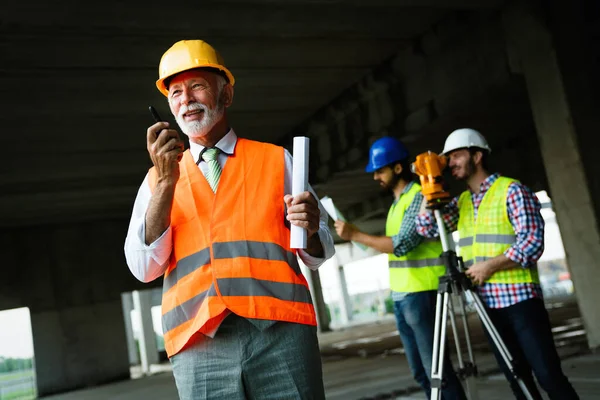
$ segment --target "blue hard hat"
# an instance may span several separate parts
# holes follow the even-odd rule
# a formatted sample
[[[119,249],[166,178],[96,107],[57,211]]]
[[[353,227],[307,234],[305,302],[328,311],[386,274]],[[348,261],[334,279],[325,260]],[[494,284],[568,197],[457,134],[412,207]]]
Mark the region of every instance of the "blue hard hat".
[[[402,142],[393,137],[386,136],[375,141],[372,145],[369,152],[369,162],[366,168],[366,172],[373,172],[383,167],[393,163],[405,160],[409,157],[409,152]]]

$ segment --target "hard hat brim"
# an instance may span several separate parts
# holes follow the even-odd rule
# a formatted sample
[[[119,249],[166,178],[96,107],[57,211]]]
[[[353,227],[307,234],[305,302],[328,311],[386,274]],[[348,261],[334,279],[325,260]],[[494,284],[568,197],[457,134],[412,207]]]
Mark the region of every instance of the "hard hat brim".
[[[235,79],[232,73],[226,68],[221,65],[217,64],[207,63],[203,63],[187,68],[182,68],[181,70],[175,71],[168,75],[161,78],[156,81],[156,86],[161,93],[168,98],[168,88],[165,82],[169,82],[172,78],[181,73],[192,70],[197,69],[215,69],[223,72],[229,84],[234,85],[235,83]]]
[[[453,148],[446,150],[445,148],[441,154],[439,155],[447,156],[452,152],[464,149],[476,149],[487,152],[489,154],[491,153],[491,149],[489,147],[487,148],[480,146],[464,146],[462,147]]]

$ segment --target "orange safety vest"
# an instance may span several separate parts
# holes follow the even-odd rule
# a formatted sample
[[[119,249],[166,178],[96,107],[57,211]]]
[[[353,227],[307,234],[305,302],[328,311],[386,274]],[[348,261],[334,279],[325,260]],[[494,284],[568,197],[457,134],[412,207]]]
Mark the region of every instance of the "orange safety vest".
[[[180,177],[176,186],[171,217],[173,248],[163,282],[162,321],[166,353],[171,357],[181,350],[196,332],[208,333],[221,323],[227,308],[241,317],[292,322],[316,326],[316,317],[307,282],[301,272],[294,249],[290,249],[290,228],[285,224],[284,187],[285,162],[283,147],[238,138],[234,155],[229,156],[221,175],[217,192],[213,192],[189,151],[185,151],[180,164]],[[156,185],[156,172],[153,167],[149,172],[149,181],[152,192]]]

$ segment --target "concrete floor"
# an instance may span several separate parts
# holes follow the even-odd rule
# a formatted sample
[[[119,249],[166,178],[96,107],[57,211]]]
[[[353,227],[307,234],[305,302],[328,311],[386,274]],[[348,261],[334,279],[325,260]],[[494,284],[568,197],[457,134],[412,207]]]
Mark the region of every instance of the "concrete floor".
[[[353,327],[345,330],[319,334],[323,360],[323,369],[327,400],[425,399],[413,380],[403,353],[393,318],[385,318],[379,322]],[[581,325],[576,304],[568,303],[549,306],[554,334],[563,362],[563,368],[582,399],[600,399],[600,355],[589,353],[586,349],[584,332]],[[178,398],[169,363],[153,367],[153,375],[137,379],[46,397],[47,400],[129,400],[146,399],[174,400]],[[471,337],[475,351],[475,359],[481,375],[476,382],[479,399],[499,400],[512,398],[510,390],[503,376],[498,373],[498,368],[483,339],[480,325],[475,321],[470,324]],[[137,375],[134,369],[131,375]]]
[[[405,400],[424,399],[423,394],[416,388],[402,354],[364,358],[358,357],[335,361],[324,361],[324,375],[328,400],[359,400],[400,399]],[[177,400],[178,398],[173,378],[171,372],[163,372],[151,376],[43,398],[49,400],[148,400],[152,399],[169,400]],[[571,382],[583,400],[595,400],[600,398],[600,354],[584,354],[563,359],[563,367]],[[479,399],[494,400],[504,400],[512,398],[510,390],[503,376],[498,373],[478,378],[476,383]]]

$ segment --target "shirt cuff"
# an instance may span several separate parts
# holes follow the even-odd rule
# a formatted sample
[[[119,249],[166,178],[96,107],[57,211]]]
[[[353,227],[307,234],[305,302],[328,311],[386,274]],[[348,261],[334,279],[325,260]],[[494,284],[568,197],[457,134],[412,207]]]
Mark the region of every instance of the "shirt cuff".
[[[514,246],[506,250],[505,249],[504,255],[510,260],[518,264],[523,268],[529,268],[533,263],[530,261],[528,259],[519,249]]]
[[[398,252],[400,252],[400,248],[402,243],[400,235],[394,235],[390,238],[392,238],[393,247],[394,251],[393,251],[396,256],[401,256],[404,254],[399,255],[396,250],[398,250]]]
[[[322,258],[313,256],[309,254],[303,249],[298,249],[298,256],[302,261],[309,269],[314,270],[318,269],[326,260],[332,257],[335,251],[334,250],[333,240],[331,236],[328,231],[321,228],[318,232],[320,242],[323,248],[324,255]]]
[[[432,213],[428,212],[424,213],[418,215],[416,219],[416,229],[418,234],[424,237],[430,238],[434,238],[438,236],[437,227],[437,223],[434,219]]]
[[[163,234],[152,243],[147,246],[145,242],[145,222],[142,223],[138,233],[138,250],[146,253],[150,257],[159,265],[165,264],[169,259],[172,249],[172,231],[170,225]]]

